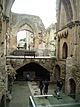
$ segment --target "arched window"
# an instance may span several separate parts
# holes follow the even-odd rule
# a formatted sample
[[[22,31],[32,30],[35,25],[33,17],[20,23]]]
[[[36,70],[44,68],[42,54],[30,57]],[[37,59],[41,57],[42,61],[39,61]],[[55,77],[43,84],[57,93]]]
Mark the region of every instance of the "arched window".
[[[62,49],[62,58],[65,59],[67,58],[68,54],[68,47],[66,42],[64,42]]]

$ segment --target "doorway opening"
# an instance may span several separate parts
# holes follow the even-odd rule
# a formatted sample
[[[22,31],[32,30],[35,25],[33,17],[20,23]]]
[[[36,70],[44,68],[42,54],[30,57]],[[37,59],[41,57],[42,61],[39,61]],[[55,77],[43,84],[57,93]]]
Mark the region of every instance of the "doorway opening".
[[[75,98],[76,89],[76,85],[75,81],[71,78],[69,81],[70,87],[70,96],[73,98]]]

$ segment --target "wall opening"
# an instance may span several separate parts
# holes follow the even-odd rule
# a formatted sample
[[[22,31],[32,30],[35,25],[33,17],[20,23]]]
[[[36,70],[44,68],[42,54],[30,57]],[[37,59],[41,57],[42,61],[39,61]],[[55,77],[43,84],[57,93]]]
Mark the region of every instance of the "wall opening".
[[[70,88],[70,96],[73,98],[75,98],[76,90],[76,84],[74,80],[72,79],[69,80]]]
[[[27,74],[29,74],[31,78],[31,80],[35,80],[36,81],[41,79],[44,80],[50,80],[50,72],[46,69],[40,65],[36,63],[32,62],[28,64],[27,64],[20,68],[15,72],[17,72],[16,79],[17,80],[26,80]]]
[[[62,58],[65,59],[67,58],[68,54],[68,47],[66,41],[63,45],[62,50]]]

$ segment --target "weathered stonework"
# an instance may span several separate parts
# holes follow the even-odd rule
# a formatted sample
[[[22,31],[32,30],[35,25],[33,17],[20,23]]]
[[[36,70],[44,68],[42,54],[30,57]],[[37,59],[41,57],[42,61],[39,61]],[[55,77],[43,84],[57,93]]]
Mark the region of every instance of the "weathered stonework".
[[[53,59],[51,58],[34,58],[36,59],[32,58],[34,59],[30,58],[26,59],[22,59],[18,58],[20,59],[7,59],[7,63],[8,67],[9,65],[13,65],[12,66],[14,69],[14,71],[11,70],[11,72],[13,72],[25,65],[26,65],[33,62],[38,64],[42,66],[42,67],[46,69],[50,72],[53,72],[53,70],[52,70],[54,66],[53,65]]]
[[[79,77],[80,71],[80,57],[79,53],[80,47],[79,41],[80,42],[79,36],[80,24],[80,15],[79,13],[80,1],[68,0],[58,0],[57,3],[58,3],[57,6],[57,30],[56,35],[57,35],[56,39],[57,43],[57,53],[56,53],[58,61],[57,62],[58,64],[59,60],[63,60],[64,63],[66,60],[65,67],[65,72],[64,70],[65,78],[65,93],[70,94],[75,94],[76,98],[77,98],[76,94],[80,93],[80,81],[79,83],[80,79]],[[61,69],[61,66],[60,67]]]
[[[55,24],[51,24],[46,30],[45,43],[47,49],[49,53],[49,56],[55,56],[55,38],[56,26],[56,22]]]
[[[76,94],[75,95],[80,93],[80,53],[80,7],[80,0],[57,0],[57,24],[56,39],[57,43],[56,52],[57,60],[54,68],[52,67],[54,66],[53,63],[50,63],[51,66],[49,66],[50,70],[52,69],[53,72],[53,68],[54,70],[54,76],[53,77],[54,79],[56,75],[56,79],[62,78],[64,81],[64,85],[65,85],[64,89],[65,93],[70,94]],[[8,52],[7,49],[12,48],[14,48],[15,50],[16,42],[15,44],[16,36],[17,32],[26,28],[27,31],[27,29],[34,33],[34,39],[36,42],[37,43],[35,47],[38,48],[40,42],[41,45],[41,38],[39,37],[41,33],[41,36],[43,36],[44,32],[44,26],[40,18],[36,16],[26,15],[22,15],[11,13],[11,8],[15,0],[0,0],[0,4],[1,4],[3,8],[2,12],[4,12],[0,14],[0,87],[2,87],[0,91],[1,94],[0,98],[0,102],[2,97],[5,93],[5,89],[7,89],[5,82],[5,80],[7,85],[7,79],[6,79],[9,72],[8,70],[8,66],[12,73],[13,72],[15,71],[14,68],[15,66],[19,66],[20,62],[16,64],[14,60],[12,64],[11,66],[11,62],[8,61],[6,64],[6,56]],[[41,65],[43,62],[43,66],[47,67],[49,63],[48,59],[47,61],[46,59],[46,66],[44,65],[44,63],[45,61],[41,60],[40,61],[36,60],[37,63],[38,61]],[[14,38],[14,42],[13,40],[14,46],[12,46],[12,45],[12,38]],[[75,91],[72,93],[71,92],[71,91]],[[56,70],[58,73],[55,72]],[[26,62],[25,60],[24,62]],[[73,88],[72,86],[73,84]]]
[[[4,4],[2,0],[1,3],[3,14],[1,12],[0,15],[0,102],[1,104],[1,100],[3,96],[5,96],[6,92],[5,93],[6,89],[6,81],[7,77],[6,72],[5,66],[6,68],[6,56],[5,58],[6,54],[6,33],[9,20],[7,16],[5,15],[4,15],[4,11],[3,4]],[[4,98],[5,98],[5,97],[4,97]]]

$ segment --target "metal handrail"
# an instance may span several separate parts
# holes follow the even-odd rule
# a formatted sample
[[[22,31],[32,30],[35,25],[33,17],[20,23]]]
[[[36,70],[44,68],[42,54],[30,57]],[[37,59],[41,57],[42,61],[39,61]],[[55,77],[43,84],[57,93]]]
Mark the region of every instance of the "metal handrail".
[[[29,103],[33,104],[32,105],[31,107],[36,107],[36,106],[33,100],[32,96],[30,96],[29,99]]]

